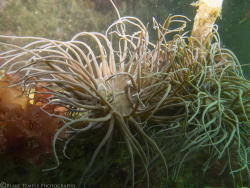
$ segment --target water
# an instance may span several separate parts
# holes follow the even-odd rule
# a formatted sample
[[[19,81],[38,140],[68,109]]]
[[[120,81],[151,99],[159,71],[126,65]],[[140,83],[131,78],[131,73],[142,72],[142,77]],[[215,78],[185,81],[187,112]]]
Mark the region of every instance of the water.
[[[28,36],[34,36],[66,41],[71,39],[76,33],[84,31],[94,31],[104,33],[109,25],[118,18],[115,11],[108,0],[0,0],[0,34],[5,35]],[[38,187],[45,183],[44,187],[52,183],[63,183],[69,187],[75,187],[78,180],[82,173],[81,166],[86,165],[86,161],[81,159],[86,156],[91,157],[87,152],[93,150],[92,146],[96,141],[90,140],[87,146],[83,146],[77,142],[73,142],[74,146],[69,144],[69,150],[76,155],[73,162],[66,159],[62,165],[63,172],[59,169],[54,172],[45,173],[41,175],[40,170],[44,168],[43,162],[34,167],[32,164],[13,162],[4,156],[0,156],[3,169],[0,174],[0,181],[25,187]],[[233,1],[225,0],[222,12],[222,20],[218,20],[219,31],[222,42],[222,46],[231,49],[237,56],[241,64],[245,64],[250,63],[250,19],[240,25],[239,21],[244,18],[244,13],[250,9],[250,0],[243,0]],[[190,5],[194,0],[114,0],[120,12],[121,16],[135,16],[141,19],[152,33],[152,17],[161,23],[170,15],[181,14],[186,16],[193,20],[195,13],[195,9]],[[191,158],[192,164],[188,162],[183,171],[183,175],[178,179],[177,183],[169,182],[169,187],[185,187],[189,188],[204,187],[224,187],[229,184],[231,176],[217,176],[218,169],[211,170],[204,177],[201,170],[195,171],[196,168],[204,169],[207,166],[200,161],[193,162]],[[115,175],[110,171],[111,175],[103,174],[110,178],[107,181],[115,188],[121,187],[118,183],[130,176],[128,168],[123,162],[130,162],[126,152],[118,150],[113,153],[114,156],[112,170],[118,170],[119,173]],[[160,185],[164,185],[165,181],[161,176],[158,168],[154,174],[156,177],[153,181],[155,188]],[[250,67],[244,67],[245,76],[250,78]],[[187,27],[187,31],[192,28],[192,20]],[[50,161],[51,164],[46,164],[46,167],[51,167],[54,163]],[[107,187],[109,185],[99,184],[99,187]],[[125,145],[124,140],[119,140],[122,145]],[[221,168],[220,164],[215,164],[216,167]],[[98,171],[100,167],[97,166],[95,170]],[[146,187],[143,183],[140,187]],[[79,150],[86,152],[82,154]],[[158,181],[159,176],[162,183]],[[175,144],[178,145],[178,139]],[[14,171],[13,175],[10,170]],[[151,37],[155,37],[153,33]]]
[[[71,1],[61,0],[62,1],[54,0],[43,0],[39,1],[23,0],[2,0],[0,4],[0,21],[1,23],[0,30],[2,34],[25,35],[40,36],[62,40],[67,40],[76,33],[82,31],[97,31],[101,32],[105,31],[106,27],[116,19],[115,13],[108,0],[75,0]],[[244,24],[239,24],[240,20],[244,17],[245,12],[250,9],[250,1],[246,0],[234,1],[229,1],[225,0],[222,13],[222,19],[217,22],[219,25],[219,31],[221,35],[223,45],[230,49],[232,49],[239,59],[242,64],[250,63],[249,58],[250,60],[250,39],[249,34],[250,26],[250,22],[248,19]],[[190,5],[194,0],[180,0],[176,1],[170,0],[128,0],[124,1],[120,0],[115,1],[122,15],[126,15],[137,16],[142,19],[145,23],[151,23],[154,16],[157,20],[162,21],[170,14],[182,14],[187,16],[191,19],[193,19],[195,12],[194,10]],[[245,71],[247,78],[249,73],[249,68],[245,67]]]
[[[250,62],[250,39],[249,35],[250,29],[250,19],[241,24],[240,25],[240,20],[241,20],[245,17],[245,13],[250,9],[250,1],[246,0],[243,0],[239,1],[225,1],[224,4],[222,15],[222,19],[219,23],[221,36],[223,44],[228,48],[232,50],[236,55],[241,63],[242,64],[249,64]],[[249,67],[245,67],[242,69],[244,69],[246,77],[250,78],[250,69]]]

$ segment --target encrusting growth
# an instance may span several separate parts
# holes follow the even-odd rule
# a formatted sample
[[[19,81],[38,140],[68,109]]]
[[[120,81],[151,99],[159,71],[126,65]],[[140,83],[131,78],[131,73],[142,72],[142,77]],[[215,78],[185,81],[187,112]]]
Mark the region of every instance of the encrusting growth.
[[[212,33],[214,26],[214,24],[217,19],[221,14],[223,0],[200,0],[192,4],[193,6],[198,7],[198,9],[194,19],[194,22],[192,31],[191,35],[193,43],[194,43],[204,46],[211,43]]]

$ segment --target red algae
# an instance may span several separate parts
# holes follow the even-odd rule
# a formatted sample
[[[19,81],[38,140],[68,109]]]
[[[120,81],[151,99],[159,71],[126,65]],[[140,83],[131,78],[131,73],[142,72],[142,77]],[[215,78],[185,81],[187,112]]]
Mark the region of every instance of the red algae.
[[[21,93],[23,93],[21,89],[17,87],[6,87],[11,83],[7,80],[11,80],[11,76],[5,76],[1,79],[0,86],[0,151],[15,158],[23,159],[29,162],[34,163],[41,161],[42,157],[52,153],[51,145],[53,137],[58,128],[62,125],[62,121],[60,119],[50,116],[39,107],[41,106],[34,104],[30,104],[28,98]],[[61,107],[48,105],[48,110],[53,111],[57,113],[63,114],[65,109]],[[43,102],[47,101],[46,97],[49,96],[45,96]],[[42,97],[40,94],[40,105]]]

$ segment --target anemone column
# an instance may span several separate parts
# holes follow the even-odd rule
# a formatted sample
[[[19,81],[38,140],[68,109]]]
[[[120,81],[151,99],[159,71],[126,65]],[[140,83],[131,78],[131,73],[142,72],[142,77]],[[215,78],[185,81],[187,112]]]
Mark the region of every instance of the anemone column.
[[[222,7],[223,0],[200,0],[192,4],[193,6],[198,7],[198,8],[194,21],[191,37],[192,44],[196,45],[201,44],[198,46],[204,46],[209,43],[210,43],[211,35],[214,25],[215,22],[220,15]]]

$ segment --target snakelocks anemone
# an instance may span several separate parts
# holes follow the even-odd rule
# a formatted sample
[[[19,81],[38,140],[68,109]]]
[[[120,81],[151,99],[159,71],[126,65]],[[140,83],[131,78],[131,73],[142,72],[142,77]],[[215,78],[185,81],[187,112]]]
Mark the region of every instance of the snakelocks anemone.
[[[79,177],[81,185],[87,184],[87,180],[93,172],[93,166],[98,156],[102,156],[109,151],[110,145],[118,147],[125,147],[130,158],[131,171],[128,176],[126,184],[133,187],[138,184],[138,178],[143,179],[145,187],[151,187],[150,180],[150,173],[155,166],[161,164],[162,174],[165,178],[176,178],[184,162],[194,159],[200,153],[205,154],[204,172],[210,169],[219,161],[221,173],[229,173],[234,177],[238,174],[249,175],[250,127],[249,123],[250,115],[250,81],[244,78],[239,62],[233,53],[229,50],[221,47],[217,27],[213,26],[209,35],[209,42],[203,43],[193,36],[189,37],[185,29],[188,18],[180,15],[168,17],[163,24],[159,24],[154,18],[153,24],[156,40],[150,40],[147,27],[136,17],[120,17],[118,12],[118,20],[109,26],[105,34],[94,32],[83,32],[76,34],[70,41],[59,41],[36,37],[0,36],[0,46],[7,50],[0,53],[0,58],[4,61],[0,67],[7,74],[17,78],[9,87],[20,86],[23,90],[23,94],[30,97],[31,103],[33,94],[50,95],[48,102],[41,107],[47,113],[63,120],[64,124],[57,130],[52,143],[55,165],[45,171],[60,168],[60,152],[68,159],[67,150],[71,141],[79,139],[82,135],[99,140],[91,147],[95,148],[87,165],[83,167],[83,172]],[[51,104],[56,104],[67,109],[66,115],[60,115],[47,112],[44,107]],[[37,91],[36,87],[43,87],[45,91]],[[60,141],[64,143],[64,148],[58,147]],[[19,41],[26,44],[17,45]],[[61,134],[66,134],[62,139]]]

